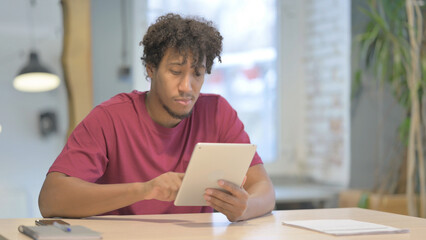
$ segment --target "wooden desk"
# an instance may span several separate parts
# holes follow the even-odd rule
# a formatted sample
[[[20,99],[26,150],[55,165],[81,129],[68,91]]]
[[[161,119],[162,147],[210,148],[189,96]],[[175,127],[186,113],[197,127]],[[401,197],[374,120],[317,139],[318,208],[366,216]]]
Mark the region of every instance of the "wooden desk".
[[[221,213],[205,214],[184,214],[160,215],[114,216],[93,217],[86,219],[64,219],[72,225],[83,225],[102,233],[104,240],[147,239],[191,239],[195,240],[210,239],[259,239],[263,240],[280,239],[310,239],[314,240],[329,239],[367,239],[371,240],[378,239],[426,239],[426,219],[356,208],[342,208],[336,209],[291,210],[285,211],[275,211],[271,214],[251,220],[235,223],[230,223]],[[282,220],[328,219],[351,219],[382,224],[400,228],[409,228],[411,233],[397,234],[366,235],[338,237],[298,228],[282,225]],[[34,219],[0,219],[0,234],[11,240],[20,239],[31,239],[17,231],[18,225],[34,225]]]

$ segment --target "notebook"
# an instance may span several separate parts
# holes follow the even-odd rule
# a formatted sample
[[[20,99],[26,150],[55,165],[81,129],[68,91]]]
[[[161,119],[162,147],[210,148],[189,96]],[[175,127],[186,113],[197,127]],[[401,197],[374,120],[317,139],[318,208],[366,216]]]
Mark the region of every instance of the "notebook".
[[[86,240],[103,239],[100,233],[92,230],[86,227],[78,225],[69,225],[70,231],[64,231],[56,227],[51,225],[45,226],[26,226],[22,225],[18,227],[18,231],[36,240],[48,240],[52,239],[59,240]]]

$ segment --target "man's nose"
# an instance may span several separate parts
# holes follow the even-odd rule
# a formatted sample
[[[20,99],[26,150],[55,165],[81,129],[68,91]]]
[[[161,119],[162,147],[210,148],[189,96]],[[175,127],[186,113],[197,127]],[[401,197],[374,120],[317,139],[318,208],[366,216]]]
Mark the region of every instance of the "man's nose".
[[[192,75],[190,74],[186,74],[181,80],[179,84],[179,91],[184,92],[191,92],[192,90],[192,84],[193,80],[194,80]]]

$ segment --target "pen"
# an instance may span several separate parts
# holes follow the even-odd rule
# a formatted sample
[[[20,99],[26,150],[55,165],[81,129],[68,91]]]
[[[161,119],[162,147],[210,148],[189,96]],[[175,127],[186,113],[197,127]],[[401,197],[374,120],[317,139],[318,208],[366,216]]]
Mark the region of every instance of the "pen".
[[[67,232],[71,232],[71,228],[66,225],[60,224],[57,222],[53,222],[53,226],[58,228],[62,230],[63,231]]]

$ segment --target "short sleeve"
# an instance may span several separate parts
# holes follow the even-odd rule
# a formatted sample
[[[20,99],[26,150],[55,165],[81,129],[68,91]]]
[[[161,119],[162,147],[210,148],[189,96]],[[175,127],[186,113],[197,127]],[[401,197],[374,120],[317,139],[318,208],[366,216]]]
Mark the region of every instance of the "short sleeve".
[[[49,170],[49,172],[59,172],[91,182],[96,182],[104,173],[108,163],[107,152],[108,141],[107,140],[111,130],[111,122],[109,117],[102,107],[98,106],[90,112],[88,116],[74,129],[62,151]]]
[[[216,120],[219,127],[219,141],[225,143],[250,143],[250,139],[247,133],[244,128],[244,124],[242,122],[239,118],[237,113],[227,101],[223,97],[219,97],[218,102],[216,114]],[[250,166],[263,163],[260,157],[257,152],[256,152],[252,162]]]

